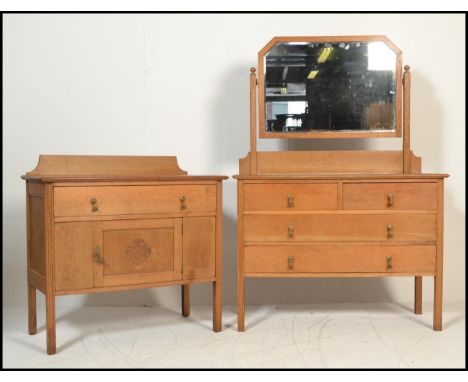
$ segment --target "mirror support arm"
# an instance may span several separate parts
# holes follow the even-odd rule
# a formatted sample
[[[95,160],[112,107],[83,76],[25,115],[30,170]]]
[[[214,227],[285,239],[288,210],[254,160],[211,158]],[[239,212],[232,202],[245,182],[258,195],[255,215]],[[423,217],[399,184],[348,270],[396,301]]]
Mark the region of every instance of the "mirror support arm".
[[[410,66],[406,64],[404,68],[403,81],[403,173],[410,173],[411,171],[410,142],[410,99],[411,81]]]
[[[256,101],[257,85],[256,70],[253,66],[250,70],[250,172],[252,175],[257,173],[257,147],[256,110]]]

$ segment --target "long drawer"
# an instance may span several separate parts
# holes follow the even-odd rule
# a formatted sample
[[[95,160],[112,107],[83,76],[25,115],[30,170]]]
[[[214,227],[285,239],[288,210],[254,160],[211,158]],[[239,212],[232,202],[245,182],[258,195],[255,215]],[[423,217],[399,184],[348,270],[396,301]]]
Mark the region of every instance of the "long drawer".
[[[409,210],[435,210],[437,207],[437,183],[410,183],[384,182],[382,183],[343,183],[343,208],[349,210],[374,210],[395,209],[400,210],[404,209]]]
[[[298,241],[436,241],[436,215],[432,213],[354,214],[349,213],[339,214],[268,214],[244,215],[244,241],[285,241],[289,242]]]
[[[58,217],[71,216],[86,216],[132,214],[166,213],[179,212],[212,212],[216,210],[216,185],[163,185],[159,186],[119,186],[73,187],[54,187],[54,216]]]
[[[250,184],[248,183],[244,185],[244,209],[247,211],[283,211],[306,210],[325,210],[338,208],[338,187],[337,183],[316,183],[312,184],[302,183],[276,183]]]
[[[246,273],[303,273],[326,272],[334,273],[345,272],[377,272],[382,273],[403,272],[435,272],[436,250],[435,246],[417,245],[412,246],[400,245],[328,245],[280,246],[256,245],[244,247],[244,264]]]

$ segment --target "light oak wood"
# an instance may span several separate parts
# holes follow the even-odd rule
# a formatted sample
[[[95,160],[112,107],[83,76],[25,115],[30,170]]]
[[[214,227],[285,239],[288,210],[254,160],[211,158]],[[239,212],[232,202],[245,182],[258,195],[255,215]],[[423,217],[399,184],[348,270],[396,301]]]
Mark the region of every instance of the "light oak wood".
[[[383,245],[377,246],[364,245],[351,247],[344,245],[288,246],[251,246],[245,248],[245,273],[301,273],[328,272],[332,273],[351,272],[400,273],[435,272],[436,251],[435,246],[387,246]],[[388,268],[387,257],[391,257],[391,268]]]
[[[190,315],[190,285],[186,284],[181,286],[181,293],[182,309],[182,313],[183,317],[189,317]]]
[[[404,91],[403,96],[403,172],[407,173],[411,172],[410,147],[410,101],[411,79],[410,68],[407,64],[404,69],[405,69],[403,76]]]
[[[215,259],[215,265],[216,279],[213,283],[213,331],[218,332],[222,330],[222,284],[223,280],[222,269],[222,213],[221,215],[222,207],[222,189],[220,181],[217,186],[217,210],[219,214],[216,223],[216,239],[215,246],[216,250]]]
[[[338,183],[308,184],[301,184],[262,183],[264,184],[247,184],[244,186],[245,198],[245,211],[289,211],[306,210],[329,209],[338,209]]]
[[[437,236],[438,234],[437,244],[436,273],[434,277],[434,306],[433,329],[437,331],[442,331],[442,313],[443,291],[443,248],[444,226],[444,185],[443,180],[440,180],[438,184],[438,210],[439,210],[437,222]]]
[[[400,176],[403,165],[403,156],[402,151],[294,151],[272,152],[265,151],[256,153],[256,170],[258,175],[265,175],[272,174],[276,175],[287,174],[341,174],[395,174]],[[410,157],[411,162],[414,163],[414,174],[420,166],[420,159],[411,152]],[[241,175],[251,175],[251,172],[245,172],[246,166],[241,162],[249,160],[250,155],[241,160],[240,171]]]
[[[143,220],[113,221],[98,223],[97,226],[95,244],[100,247],[101,264],[94,262],[95,274],[95,286],[98,287],[170,281],[181,279],[181,271],[182,255],[180,245],[176,251],[176,243],[181,243],[182,237],[180,219],[145,219]]]
[[[95,156],[91,155],[87,156],[83,155],[40,155],[38,164],[34,170],[26,173],[26,177],[73,176],[77,177],[84,176],[108,177],[109,176],[135,176],[135,170],[139,177],[162,175],[185,175],[188,173],[180,169],[175,156]]]
[[[183,278],[188,279],[207,278],[214,277],[216,273],[215,267],[216,263],[216,225],[216,219],[213,217],[191,217],[187,218],[183,218]],[[205,234],[200,235],[201,231]]]
[[[189,176],[179,169],[175,157],[162,158],[53,156],[43,156],[37,168],[23,177],[27,181],[28,297],[28,330],[32,335],[37,331],[36,314],[36,288],[46,294],[47,354],[56,353],[55,314],[55,296],[94,293],[175,285],[183,285],[183,315],[190,315],[189,284],[204,282],[213,284],[213,331],[222,330],[221,314],[222,292],[222,224],[221,182],[226,176]],[[183,231],[185,221],[186,236]]]
[[[124,285],[120,285],[108,287],[96,287],[92,289],[78,289],[62,291],[57,291],[55,296],[61,296],[79,294],[91,294],[111,292],[131,290],[146,289],[155,287],[174,286],[186,285],[204,283],[213,283],[217,278],[209,278],[207,279],[185,280],[179,280],[163,282],[144,283],[138,284]]]
[[[244,253],[244,219],[243,215],[244,209],[244,181],[238,181],[237,184],[237,327],[238,331],[243,332],[245,329],[245,282]]]
[[[53,214],[53,186],[50,184],[45,185],[45,190],[44,223],[45,269],[46,291],[46,320],[47,354],[51,355],[56,353],[56,328],[55,305],[55,272],[54,249],[55,242],[54,237],[54,233],[52,220]]]
[[[416,276],[415,279],[415,292],[414,313],[416,314],[422,314],[422,277],[420,276]]]
[[[257,147],[256,140],[257,142],[256,121],[256,91],[257,81],[255,73],[256,69],[251,67],[250,72],[250,152],[252,153],[250,157],[250,174],[256,174],[257,163],[256,162]]]
[[[339,214],[327,215],[323,214],[297,215],[288,214],[268,215],[245,215],[244,220],[244,241],[282,241],[286,242],[301,241],[380,241],[384,242],[391,241],[436,241],[436,214],[388,214]],[[392,226],[393,236],[388,237],[388,226]],[[289,227],[293,228],[292,236],[289,231]]]
[[[90,222],[62,223],[55,224],[55,291],[71,289],[85,289],[94,287],[93,266],[94,268],[93,253],[93,246],[94,242],[93,233],[93,223]]]
[[[29,228],[29,247],[30,269],[34,270],[41,275],[45,275],[46,271],[45,242],[45,204],[44,199],[31,196],[29,198],[30,221]]]
[[[72,216],[105,216],[117,214],[130,214],[155,213],[216,211],[216,185],[176,185],[174,186],[134,186],[60,187],[55,187],[55,217]],[[98,210],[93,210],[92,199],[96,201],[95,205]],[[185,203],[181,202],[180,197],[185,197]]]
[[[343,185],[343,208],[351,210],[373,210],[377,209],[384,210],[437,210],[437,182],[427,183],[388,183],[347,183]],[[388,198],[391,194],[391,199]]]
[[[383,273],[375,272],[307,272],[293,273],[289,272],[283,273],[277,273],[279,272],[271,273],[264,272],[262,273],[245,273],[245,277],[252,278],[346,278],[369,278],[392,277],[414,277],[414,272],[387,272]],[[418,274],[422,276],[434,276],[434,272],[420,272],[419,270]]]

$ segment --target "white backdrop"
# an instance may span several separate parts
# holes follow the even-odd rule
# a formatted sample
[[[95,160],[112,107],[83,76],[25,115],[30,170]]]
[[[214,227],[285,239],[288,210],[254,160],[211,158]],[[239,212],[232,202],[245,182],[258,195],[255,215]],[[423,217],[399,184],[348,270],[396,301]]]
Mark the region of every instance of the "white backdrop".
[[[4,15],[3,38],[3,150],[3,303],[26,305],[25,185],[19,176],[35,167],[39,154],[178,155],[180,167],[192,174],[237,174],[239,158],[248,152],[249,68],[256,65],[257,53],[273,36],[296,35],[343,35],[384,34],[403,50],[403,62],[412,67],[412,150],[423,159],[423,172],[451,173],[446,183],[445,266],[444,296],[446,301],[465,300],[465,28],[464,15],[319,14],[251,15],[194,15],[122,14]],[[413,278],[392,278],[384,279],[249,280],[246,284],[247,303],[304,303],[320,301],[411,301],[413,297]],[[56,303],[67,305],[161,305],[178,309],[180,301],[179,286],[156,289],[58,298]],[[224,183],[224,304],[236,304],[236,183],[232,178]],[[368,140],[328,140],[289,142],[262,140],[260,148],[326,149],[341,148],[377,149],[399,149],[400,141],[396,139]],[[192,287],[194,304],[211,304],[211,290],[206,284]],[[424,278],[424,300],[432,301],[432,278]]]

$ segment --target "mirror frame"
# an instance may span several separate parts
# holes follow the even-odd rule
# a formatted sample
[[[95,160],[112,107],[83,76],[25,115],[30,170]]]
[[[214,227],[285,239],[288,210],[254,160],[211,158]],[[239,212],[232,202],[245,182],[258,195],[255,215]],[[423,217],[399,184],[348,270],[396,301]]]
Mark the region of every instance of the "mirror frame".
[[[291,36],[275,37],[268,42],[258,53],[258,78],[259,138],[266,138],[309,139],[318,138],[365,138],[388,137],[401,137],[402,129],[402,52],[393,42],[383,35],[359,35],[357,36]],[[380,41],[386,44],[396,55],[396,67],[395,74],[396,78],[395,111],[395,130],[391,131],[362,131],[354,132],[350,131],[310,132],[295,132],[291,133],[283,132],[269,132],[265,130],[265,86],[264,82],[265,70],[265,56],[272,47],[278,43],[299,42],[372,42],[375,41]]]

